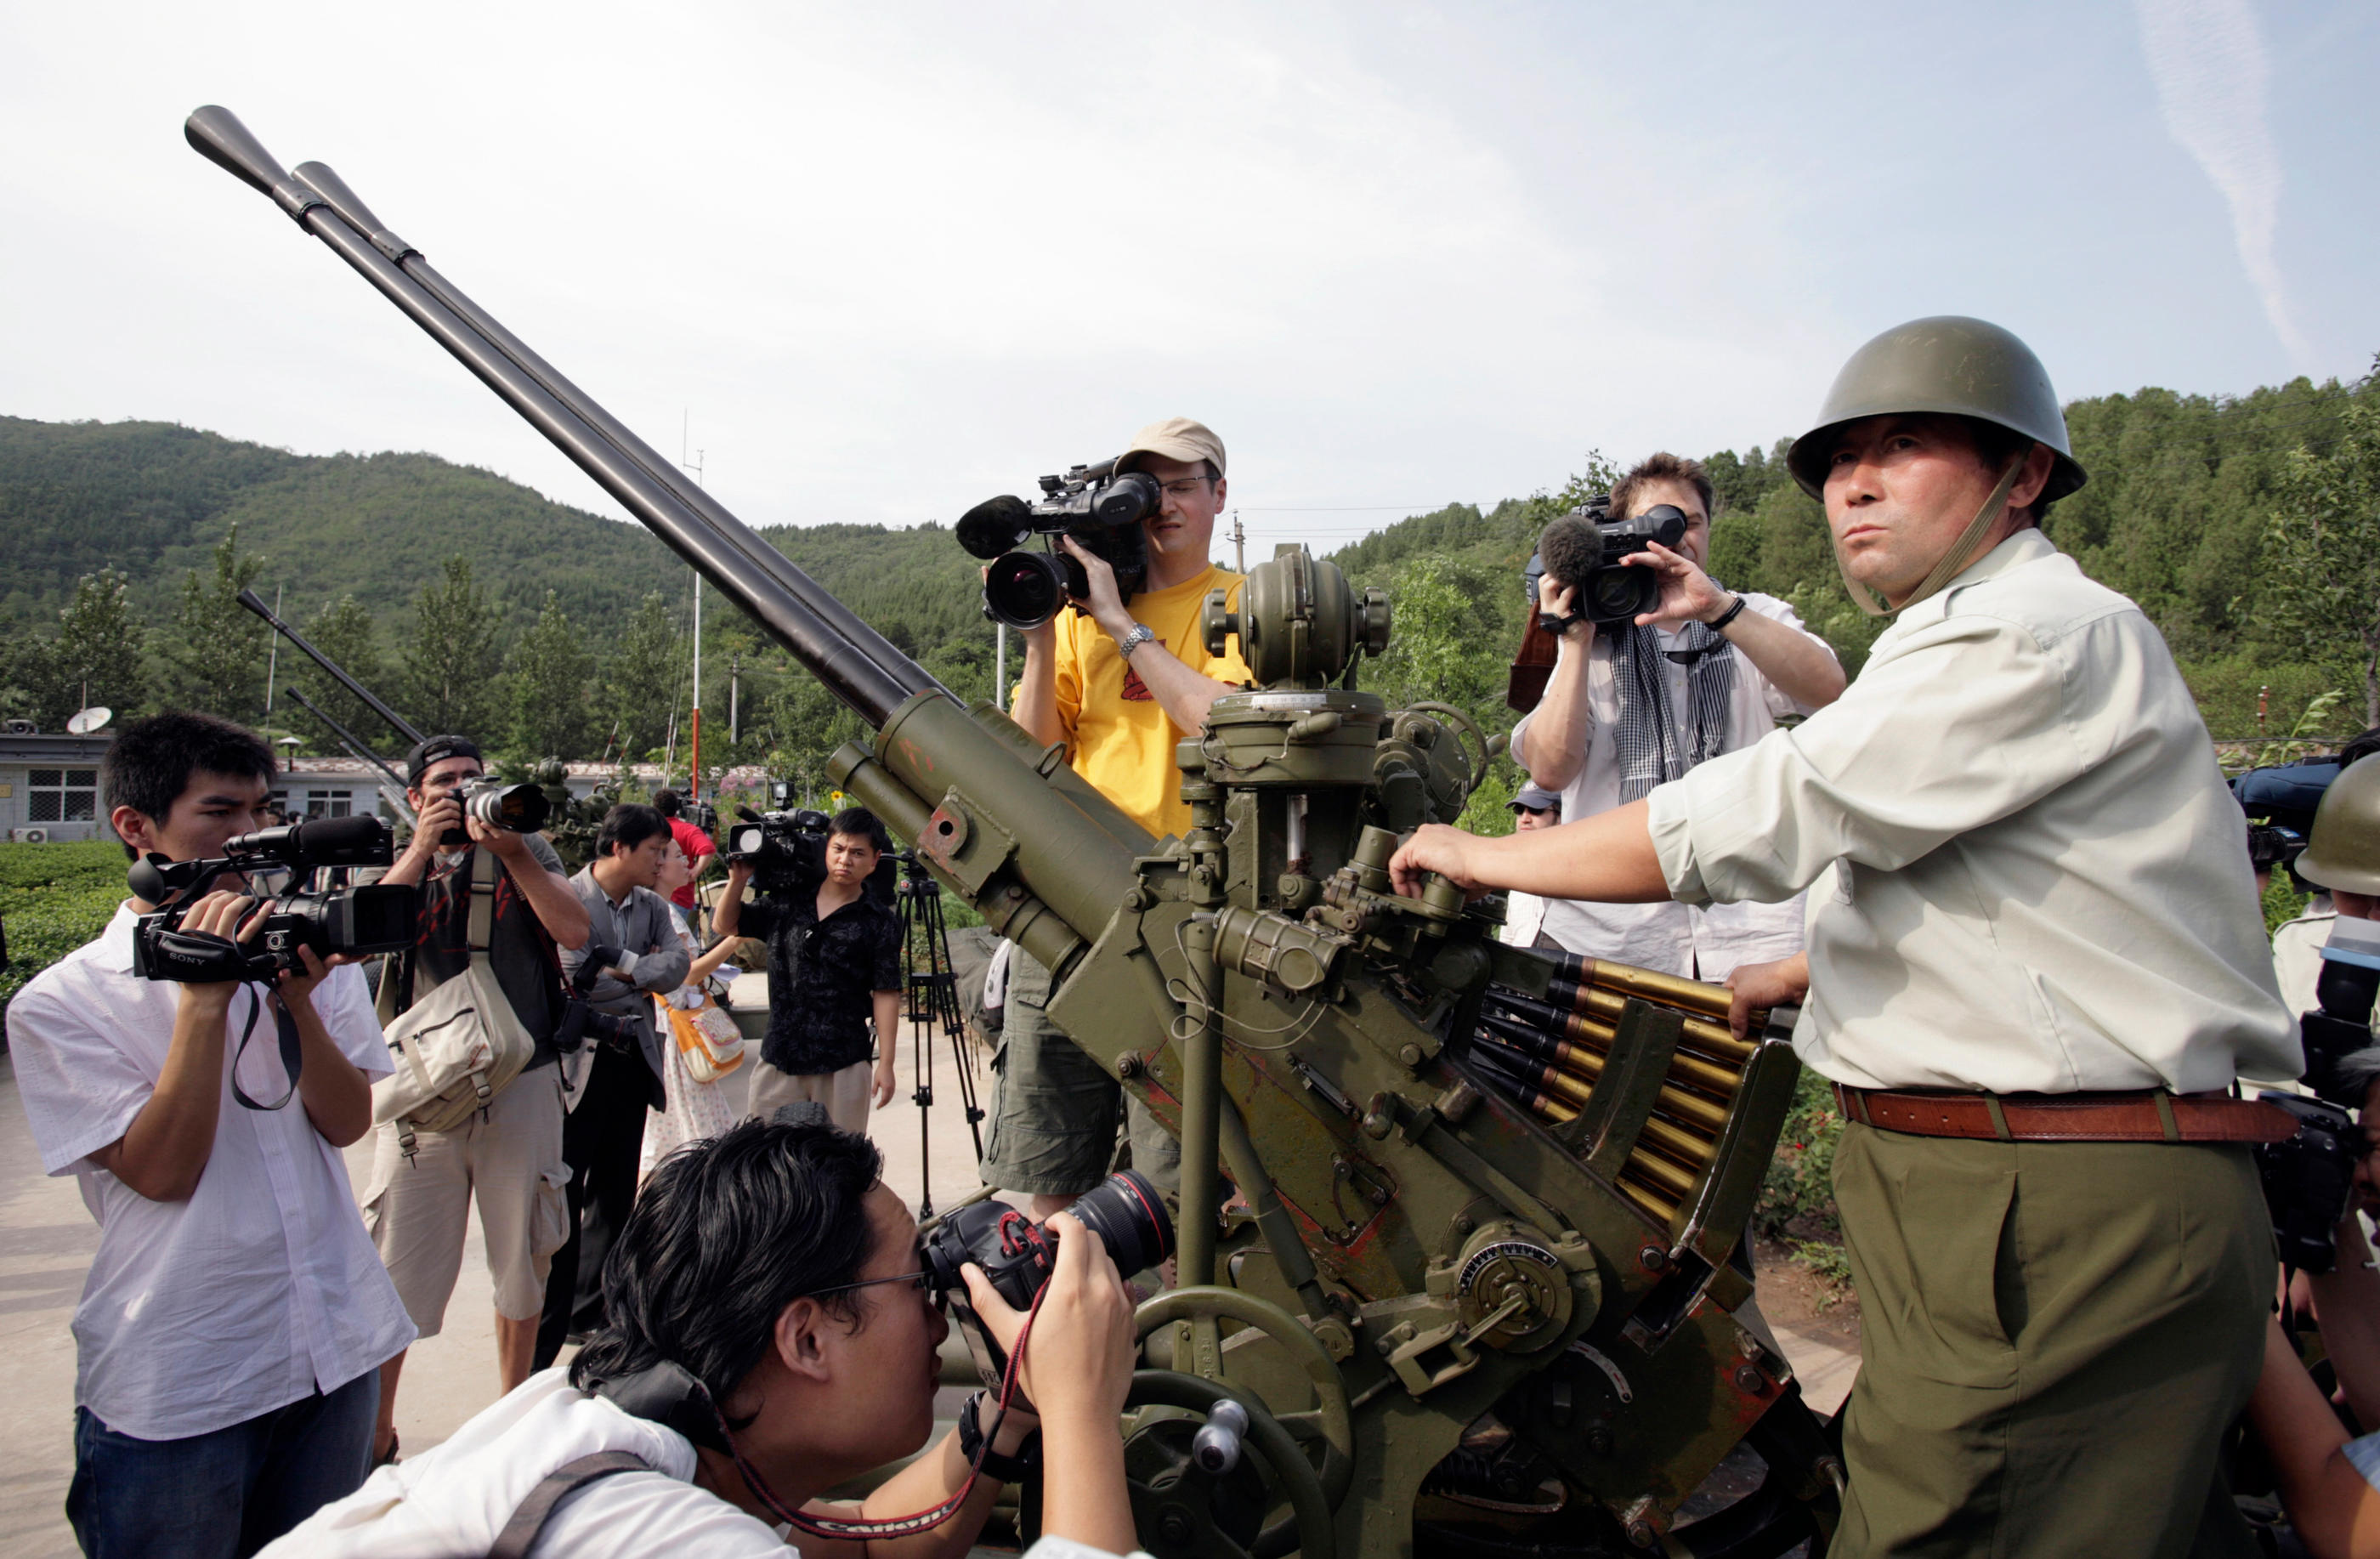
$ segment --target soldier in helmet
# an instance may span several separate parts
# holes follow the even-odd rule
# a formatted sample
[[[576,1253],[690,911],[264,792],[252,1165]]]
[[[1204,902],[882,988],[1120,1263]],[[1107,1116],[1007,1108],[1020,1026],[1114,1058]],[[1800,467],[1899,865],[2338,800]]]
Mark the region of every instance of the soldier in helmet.
[[[2380,733],[2367,732],[2348,744],[2339,756],[2339,770],[2318,804],[2306,848],[2293,863],[2297,877],[2321,890],[2304,912],[2276,929],[2273,940],[2276,974],[2285,1004],[2294,1012],[2313,1009],[2324,946],[2339,918],[2370,920],[2380,911],[2380,765],[2363,761],[2380,751]]]
[[[2083,484],[2047,374],[2022,341],[1980,320],[1934,317],[1888,330],[1852,356],[1788,466],[1824,504],[1846,589],[1868,612],[1896,616],[1840,701],[1623,807],[1515,842],[1424,828],[1394,859],[1401,890],[1435,871],[1467,885],[1619,902],[1778,900],[1807,888],[1814,907],[1803,956],[1736,971],[1737,1011],[1804,998],[1793,1041],[1803,1061],[1834,1082],[1850,1124],[1836,1152],[1836,1194],[1864,1309],[1864,1369],[1844,1419],[1849,1490],[1833,1555],[2252,1553],[2218,1472],[2217,1443],[2256,1382],[2276,1262],[2249,1142],[2289,1133],[2273,1110],[2223,1093],[2240,1070],[2301,1070],[2293,1026],[2277,993],[2240,822],[2195,706],[2159,634],[2132,603],[2086,578],[2037,528],[2044,507]]]

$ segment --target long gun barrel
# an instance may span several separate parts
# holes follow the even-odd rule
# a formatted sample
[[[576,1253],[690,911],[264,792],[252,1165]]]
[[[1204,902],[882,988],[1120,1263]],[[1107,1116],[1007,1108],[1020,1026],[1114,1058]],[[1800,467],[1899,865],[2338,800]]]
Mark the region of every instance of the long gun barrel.
[[[424,734],[403,718],[348,673],[275,615],[251,590],[243,589],[236,599],[239,604],[254,613],[393,727],[410,745],[423,741]],[[355,740],[292,689],[290,694],[347,740]]]

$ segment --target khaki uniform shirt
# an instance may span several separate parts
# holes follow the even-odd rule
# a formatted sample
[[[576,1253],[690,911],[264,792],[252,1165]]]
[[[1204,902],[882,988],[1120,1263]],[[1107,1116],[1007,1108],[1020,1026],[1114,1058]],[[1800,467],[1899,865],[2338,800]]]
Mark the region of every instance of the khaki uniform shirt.
[[[2089,579],[2035,530],[2006,539],[1945,591],[1900,615],[1842,699],[1795,727],[1706,763],[1649,797],[1651,834],[1672,893],[1682,901],[1779,900],[1809,886],[1811,993],[1793,1042],[1820,1074],[1852,1086],[2058,1092],[2168,1087],[2180,1092],[2225,1089],[2240,1072],[2292,1076],[2301,1069],[2293,1019],[2279,1001],[2239,819],[2199,714],[2161,637],[2131,601]]]

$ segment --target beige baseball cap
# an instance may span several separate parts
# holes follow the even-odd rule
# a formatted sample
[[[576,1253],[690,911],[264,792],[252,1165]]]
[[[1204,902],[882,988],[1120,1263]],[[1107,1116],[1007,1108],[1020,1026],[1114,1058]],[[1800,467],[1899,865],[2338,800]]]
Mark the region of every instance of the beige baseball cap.
[[[1116,464],[1118,473],[1134,469],[1137,455],[1149,452],[1184,464],[1210,461],[1219,478],[1227,472],[1223,442],[1204,424],[1186,418],[1173,417],[1151,423],[1138,432]]]

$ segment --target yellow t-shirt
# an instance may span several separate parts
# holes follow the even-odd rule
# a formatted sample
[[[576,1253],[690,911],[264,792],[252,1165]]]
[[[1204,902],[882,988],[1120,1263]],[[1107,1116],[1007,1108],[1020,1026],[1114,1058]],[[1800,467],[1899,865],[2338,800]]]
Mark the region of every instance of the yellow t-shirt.
[[[1190,809],[1180,798],[1181,773],[1174,761],[1175,746],[1185,736],[1119,653],[1116,644],[1087,615],[1067,609],[1055,621],[1055,698],[1074,768],[1134,819],[1157,836],[1187,834],[1191,825]],[[1229,603],[1236,610],[1242,576],[1209,566],[1201,575],[1165,591],[1136,595],[1126,603],[1132,617],[1152,629],[1157,640],[1140,654],[1161,646],[1187,665],[1216,680],[1237,685],[1251,678],[1234,638],[1222,657],[1208,657],[1200,636],[1201,611],[1208,593],[1227,587]]]

